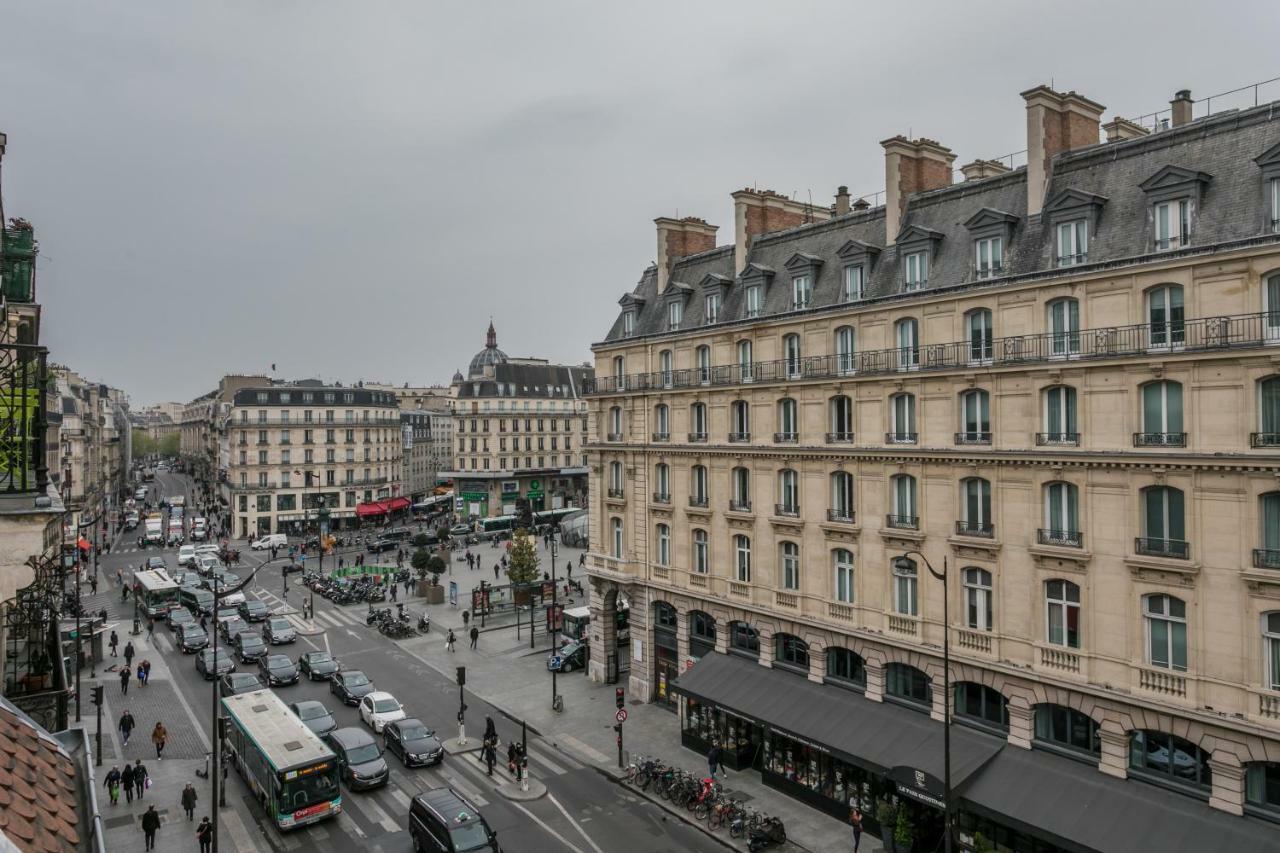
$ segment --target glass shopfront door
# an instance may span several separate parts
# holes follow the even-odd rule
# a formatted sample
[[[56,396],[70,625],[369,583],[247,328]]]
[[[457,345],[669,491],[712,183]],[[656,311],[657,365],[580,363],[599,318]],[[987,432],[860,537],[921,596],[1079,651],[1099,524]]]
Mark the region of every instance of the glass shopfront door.
[[[686,697],[682,726],[682,745],[706,755],[713,743],[720,743],[723,763],[732,770],[742,770],[753,767],[758,767],[761,754],[761,727],[715,706]]]

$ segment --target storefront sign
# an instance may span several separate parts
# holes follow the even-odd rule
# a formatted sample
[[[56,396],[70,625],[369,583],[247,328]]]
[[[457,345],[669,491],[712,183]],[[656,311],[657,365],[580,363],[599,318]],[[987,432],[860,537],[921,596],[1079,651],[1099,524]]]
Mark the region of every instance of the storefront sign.
[[[819,752],[826,754],[830,754],[830,749],[826,746],[795,735],[787,731],[779,729],[769,725],[770,732],[793,741],[804,745]]]
[[[893,767],[886,775],[886,778],[894,783],[898,794],[938,809],[945,809],[945,790],[941,781],[924,771],[905,766]]]

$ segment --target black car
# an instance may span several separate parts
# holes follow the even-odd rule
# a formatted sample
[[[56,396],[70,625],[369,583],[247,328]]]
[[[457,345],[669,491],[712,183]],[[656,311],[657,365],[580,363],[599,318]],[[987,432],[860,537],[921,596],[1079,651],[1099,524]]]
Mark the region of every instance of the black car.
[[[197,624],[193,622],[179,627],[177,645],[184,654],[199,651],[207,647],[210,641],[208,633]]]
[[[254,673],[232,672],[220,677],[220,690],[223,695],[237,695],[266,688],[259,676]]]
[[[306,700],[298,702],[291,703],[289,707],[310,730],[317,735],[323,737],[337,728],[337,724],[331,713],[322,702],[314,700]]]
[[[300,658],[299,663],[300,671],[311,680],[328,680],[339,671],[339,664],[328,652],[318,651],[304,653]]]
[[[266,604],[260,600],[256,599],[246,599],[239,607],[239,611],[242,618],[249,622],[259,622],[263,621],[270,615],[270,611]]]
[[[387,723],[383,730],[383,740],[385,749],[393,754],[397,755],[406,767],[428,766],[440,763],[444,756],[444,748],[434,732],[421,721],[415,718],[407,718],[397,721]]]
[[[347,705],[357,706],[364,696],[375,691],[375,687],[371,681],[363,672],[354,670],[344,670],[336,673],[330,680],[330,692],[338,697]]]
[[[409,817],[409,830],[414,849],[420,851],[439,851],[446,853],[487,850],[502,853],[496,836],[478,810],[460,794],[451,788],[439,788],[415,796],[411,802]]]
[[[210,648],[206,648],[197,655],[195,665],[196,669],[207,681],[234,671],[235,663],[230,653],[224,648],[217,649],[216,656],[214,650]]]
[[[547,661],[547,670],[563,673],[569,673],[577,669],[586,669],[587,643],[580,641],[571,641],[561,646],[559,651],[549,657]]]
[[[183,625],[195,623],[196,620],[193,614],[185,608],[180,607],[170,608],[166,616],[166,621],[170,630],[175,632]]]
[[[389,779],[389,769],[372,734],[363,728],[350,727],[334,730],[324,738],[337,757],[341,779],[353,790],[370,789],[385,785]]]
[[[150,570],[165,569],[166,565],[165,561],[162,557],[156,556],[148,557],[147,564],[147,569]]]
[[[243,663],[252,663],[267,655],[267,645],[259,633],[251,631],[241,631],[235,638],[236,655]]]
[[[237,615],[219,621],[219,630],[225,640],[229,642],[233,642],[236,636],[243,631],[250,630],[250,626],[242,619]]]
[[[262,677],[269,686],[281,686],[297,684],[299,677],[298,668],[287,655],[279,654],[267,654],[259,660],[259,671]]]
[[[279,616],[273,616],[266,621],[264,628],[264,636],[271,645],[294,643],[297,637],[296,631],[291,622],[286,618]]]

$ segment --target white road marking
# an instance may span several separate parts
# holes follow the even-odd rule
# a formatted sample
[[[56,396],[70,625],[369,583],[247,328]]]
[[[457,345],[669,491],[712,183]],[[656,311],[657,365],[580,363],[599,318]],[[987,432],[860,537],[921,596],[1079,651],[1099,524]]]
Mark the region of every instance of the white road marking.
[[[573,750],[586,756],[595,763],[606,763],[610,761],[610,758],[592,747],[566,733],[556,733],[549,738],[554,741],[561,742],[569,746]]]
[[[227,829],[237,849],[247,851],[252,851],[257,847],[240,817],[233,809],[225,809],[223,813],[223,824]]]
[[[542,749],[534,749],[531,743],[529,751],[530,759],[536,762],[547,766],[554,775],[561,775],[569,769],[552,760],[548,757]]]
[[[558,833],[547,824],[518,802],[513,802],[512,805],[528,816],[533,821],[564,845],[564,847],[577,853],[584,853],[581,849],[573,845],[566,839]]]
[[[363,797],[358,799],[353,797],[350,801],[354,804],[358,803],[358,808],[368,816],[374,822],[380,825],[386,832],[396,832],[400,830],[399,824],[379,806],[375,799],[368,797]]]
[[[347,627],[346,631],[349,635],[356,639],[360,639],[360,635],[353,630]]]
[[[548,792],[548,798],[565,817],[578,831],[596,853],[604,853],[587,834],[580,824],[574,820],[554,796]]]
[[[392,798],[396,801],[397,805],[401,808],[407,811],[411,804],[411,798],[397,786],[389,786],[387,790]]]

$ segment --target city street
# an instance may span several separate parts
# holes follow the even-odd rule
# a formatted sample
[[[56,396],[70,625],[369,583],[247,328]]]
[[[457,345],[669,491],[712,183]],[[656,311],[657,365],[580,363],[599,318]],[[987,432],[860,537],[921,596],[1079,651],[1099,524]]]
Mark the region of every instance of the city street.
[[[608,849],[714,850],[719,844],[608,779],[600,771],[556,748],[531,730],[528,735],[531,777],[547,786],[546,796],[523,802],[511,801],[496,789],[499,782],[511,782],[504,765],[507,741],[520,738],[520,725],[467,692],[467,736],[473,741],[483,731],[486,715],[494,718],[501,741],[499,766],[491,780],[474,753],[448,756],[437,768],[405,770],[390,754],[391,784],[368,794],[343,791],[343,813],[336,819],[283,835],[269,824],[234,769],[228,774],[227,807],[220,812],[220,850],[349,850],[355,845],[381,851],[411,850],[406,817],[413,794],[447,785],[464,793],[489,821],[505,851],[601,851]],[[193,782],[198,792],[197,820],[209,811],[210,785],[194,773],[205,766],[212,712],[212,683],[203,680],[194,668],[194,658],[176,651],[169,629],[160,623],[149,640],[144,622],[140,636],[131,638],[132,603],[122,605],[115,571],[132,571],[148,556],[163,555],[170,569],[176,568],[176,549],[138,549],[134,531],[119,535],[111,551],[100,556],[103,584],[89,607],[109,610],[122,646],[130,638],[139,651],[134,663],[147,658],[153,663],[151,683],[141,689],[135,682],[125,698],[113,673],[105,673],[104,762],[100,775],[121,758],[144,758],[155,784],[146,797],[166,810],[160,836],[189,831],[177,800],[183,784]],[[287,614],[299,629],[298,642],[278,648],[293,657],[315,648],[331,651],[346,668],[361,668],[381,690],[389,691],[444,739],[457,736],[458,688],[454,681],[363,624],[364,606],[339,608],[317,597],[315,621],[302,620],[298,610],[307,591],[292,574],[286,602],[278,564],[267,564],[248,592],[267,602],[273,611]],[[325,702],[341,726],[361,726],[356,709],[341,706],[322,682],[275,688],[286,703],[311,698]],[[142,834],[124,804],[112,807],[103,798],[103,815],[114,847],[142,849]],[[190,492],[187,478],[161,472],[152,486],[152,499]],[[164,761],[157,763],[148,735],[156,721],[163,721],[171,734]],[[128,746],[122,748],[115,724],[125,706],[132,712],[139,726]],[[245,578],[267,555],[243,550],[238,574]],[[83,726],[93,731],[93,707],[85,700]]]

